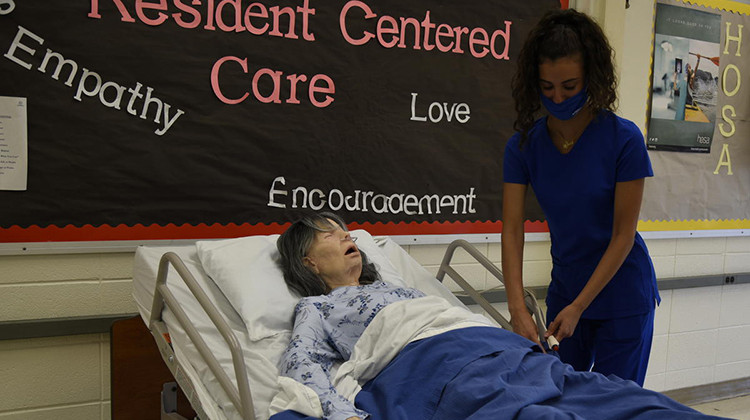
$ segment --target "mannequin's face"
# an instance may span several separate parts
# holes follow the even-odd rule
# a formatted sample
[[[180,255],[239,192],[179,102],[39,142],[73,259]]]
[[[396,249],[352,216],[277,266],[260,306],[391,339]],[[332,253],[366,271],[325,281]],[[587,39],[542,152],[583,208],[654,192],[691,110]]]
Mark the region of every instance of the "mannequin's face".
[[[344,230],[333,221],[329,220],[334,229],[327,231],[318,231],[304,259],[305,265],[318,275],[331,289],[343,285],[351,285],[352,281],[358,281],[362,270],[362,258],[348,231]]]

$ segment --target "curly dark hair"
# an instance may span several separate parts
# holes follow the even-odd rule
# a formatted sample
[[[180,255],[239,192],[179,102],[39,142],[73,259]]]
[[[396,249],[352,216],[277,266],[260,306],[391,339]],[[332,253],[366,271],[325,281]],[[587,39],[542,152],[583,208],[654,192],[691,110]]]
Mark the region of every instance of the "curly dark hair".
[[[545,60],[552,60],[581,54],[588,93],[588,105],[595,115],[602,110],[615,111],[617,96],[617,81],[613,63],[614,52],[600,26],[585,14],[572,9],[553,9],[545,14],[530,32],[518,56],[517,69],[512,81],[512,92],[517,116],[513,126],[515,130],[521,133],[521,146],[524,143],[541,107],[539,81],[539,64]]]

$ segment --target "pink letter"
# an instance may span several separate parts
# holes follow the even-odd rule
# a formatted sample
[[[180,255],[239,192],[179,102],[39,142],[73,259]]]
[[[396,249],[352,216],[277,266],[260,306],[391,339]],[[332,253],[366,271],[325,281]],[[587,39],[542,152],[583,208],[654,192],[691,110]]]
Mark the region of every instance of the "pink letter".
[[[222,31],[229,32],[233,31],[238,33],[245,31],[245,29],[242,24],[241,0],[223,0],[217,5],[216,20],[217,25]],[[231,26],[225,24],[222,17],[222,11],[225,5],[230,5],[234,10],[234,24]]]
[[[252,87],[255,98],[261,102],[266,103],[279,103],[281,102],[279,98],[280,94],[280,78],[283,72],[279,71],[274,71],[264,67],[256,72],[252,80]],[[273,93],[267,97],[262,96],[258,89],[258,81],[262,75],[267,75],[272,78],[274,85]]]
[[[184,20],[182,17],[182,13],[173,13],[172,16],[178,26],[188,29],[193,29],[200,25],[201,21],[201,16],[199,12],[192,7],[186,5],[180,0],[174,0],[174,3],[177,8],[193,17],[192,21],[189,22]]]
[[[395,36],[392,37],[391,41],[385,41],[382,35],[385,34],[396,34],[399,32],[398,25],[397,21],[392,17],[387,15],[382,17],[378,20],[378,24],[376,30],[379,42],[383,47],[390,48],[394,47],[398,42],[399,38]],[[388,23],[390,25],[388,27],[384,27],[384,23]]]
[[[464,27],[455,27],[454,29],[453,27],[455,34],[455,48],[453,49],[453,53],[462,54],[464,52],[461,48],[461,38],[462,34],[466,34],[470,32],[469,31],[468,28]]]
[[[425,17],[421,23],[422,27],[424,30],[423,48],[427,51],[431,51],[435,46],[430,43],[430,35],[431,29],[434,29],[436,25],[430,21],[430,14],[429,10],[425,13]]]
[[[333,80],[329,76],[322,74],[317,74],[312,77],[309,88],[309,97],[312,104],[317,107],[322,108],[326,107],[335,100],[332,96],[335,92],[335,86]],[[315,97],[315,93],[319,93],[318,92],[326,94],[326,99],[320,103]],[[319,79],[325,82],[327,86],[323,87],[318,87],[317,82]]]
[[[309,8],[308,4],[308,0],[304,0],[303,7],[297,7],[297,12],[302,15],[302,26],[303,38],[308,41],[314,41],[315,39],[314,34],[309,32],[309,15],[315,15],[315,8]]]
[[[253,17],[258,17],[264,19],[264,20],[268,18],[268,14],[265,5],[258,3],[251,3],[247,8],[245,12],[244,21],[245,25],[249,32],[255,35],[263,35],[268,29],[269,26],[267,22],[261,27],[256,27],[251,23],[250,18]],[[260,12],[250,12],[253,7],[259,8]]]
[[[146,16],[143,9],[163,10],[167,10],[166,0],[161,0],[156,4],[151,4],[147,3],[143,0],[136,0],[136,12],[140,19],[145,23],[152,26],[157,26],[161,24],[168,19],[168,15],[161,12],[157,13],[158,19],[151,19]]]
[[[132,23],[136,21],[134,20],[120,0],[113,0],[121,15],[121,21]],[[101,17],[98,10],[98,0],[91,0],[91,11],[89,12],[88,17],[100,19]]]
[[[414,18],[407,18],[401,17],[401,27],[400,42],[398,45],[399,48],[405,48],[406,29],[408,24],[412,25],[414,29],[414,44],[413,49],[420,50],[421,27],[418,21]]]
[[[510,41],[510,27],[512,23],[511,21],[505,21],[505,31],[500,30],[494,31],[490,42],[491,44],[491,48],[492,54],[496,59],[500,59],[509,60],[508,52]],[[502,54],[497,54],[495,47],[497,36],[502,36],[506,45]]]
[[[469,37],[469,49],[472,55],[477,58],[481,58],[487,55],[489,51],[488,51],[487,47],[488,43],[488,35],[486,31],[481,27],[477,27],[472,30]],[[477,52],[475,48],[476,44],[482,46],[481,51]]]
[[[221,92],[219,84],[219,75],[218,75],[220,67],[227,61],[233,61],[238,62],[246,75],[247,73],[247,59],[241,59],[231,56],[226,56],[218,60],[214,65],[211,72],[211,81],[212,89],[217,98],[224,103],[232,105],[240,103],[246,99],[248,95],[247,91],[240,99],[233,100],[229,99]]]
[[[441,24],[437,27],[436,34],[436,43],[438,50],[442,52],[446,52],[450,51],[453,46],[453,41],[446,45],[445,46],[441,40],[441,38],[450,36],[451,40],[453,37],[453,29],[447,24]]]
[[[364,3],[356,0],[352,0],[345,5],[340,14],[340,29],[343,36],[347,42],[353,45],[361,45],[365,44],[375,36],[371,32],[365,31],[363,37],[358,40],[353,39],[347,32],[345,22],[347,13],[351,8],[356,6],[365,11],[365,19],[371,19],[377,17],[377,14],[373,13],[371,9]]]
[[[297,83],[300,81],[304,82],[308,79],[306,75],[299,75],[293,74],[286,77],[290,82],[290,94],[289,98],[285,103],[299,104],[300,102],[297,96]]]
[[[292,39],[298,39],[298,37],[295,33],[295,21],[296,17],[294,9],[290,7],[279,8],[279,6],[275,6],[268,8],[272,13],[274,17],[274,25],[272,30],[268,35],[275,36],[281,36]],[[282,34],[279,30],[280,22],[280,14],[286,14],[289,16],[289,20],[288,31],[286,35]]]
[[[204,25],[204,29],[213,31],[215,30],[214,21],[215,11],[214,0],[207,0],[205,7],[207,11],[207,15],[206,24]],[[191,0],[194,2],[196,0]]]

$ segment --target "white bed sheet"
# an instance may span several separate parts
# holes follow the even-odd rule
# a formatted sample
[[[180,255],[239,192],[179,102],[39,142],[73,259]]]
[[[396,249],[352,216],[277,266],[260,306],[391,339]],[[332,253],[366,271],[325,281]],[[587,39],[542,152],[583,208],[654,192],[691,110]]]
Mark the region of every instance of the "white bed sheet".
[[[279,388],[277,363],[290,338],[290,333],[283,333],[257,340],[251,340],[242,318],[219,288],[204,271],[195,245],[178,246],[139,247],[135,255],[133,296],[141,316],[148,326],[159,261],[164,252],[175,252],[183,261],[199,283],[223,314],[242,346],[257,419],[267,419],[270,402]],[[172,314],[166,308],[163,317],[169,331],[176,357],[181,361],[183,372],[190,380],[209,420],[234,420],[242,418],[198,352]],[[449,290],[436,281],[434,277],[398,245],[387,237],[370,237],[365,231],[353,231],[353,236],[366,235],[360,246],[370,256],[382,255],[381,264],[390,264],[407,285],[421,290],[429,295],[439,296],[458,306],[464,306]],[[174,270],[170,270],[166,283],[181,303],[188,316],[232,381],[236,384],[230,351],[208,317]],[[376,248],[364,245],[371,242]]]

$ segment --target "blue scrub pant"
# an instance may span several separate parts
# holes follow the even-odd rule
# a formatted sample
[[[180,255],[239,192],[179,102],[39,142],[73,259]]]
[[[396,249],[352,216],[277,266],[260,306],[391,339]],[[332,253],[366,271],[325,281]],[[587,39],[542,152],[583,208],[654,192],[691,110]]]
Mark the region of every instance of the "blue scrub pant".
[[[572,336],[565,339],[560,343],[559,355],[562,361],[571,365],[578,371],[593,371],[608,375],[613,374],[623,379],[629,379],[643,387],[652,343],[655,310],[653,309],[648,313],[621,318],[607,319],[580,319],[578,324]],[[557,312],[547,311],[547,320],[549,324],[555,319]]]

